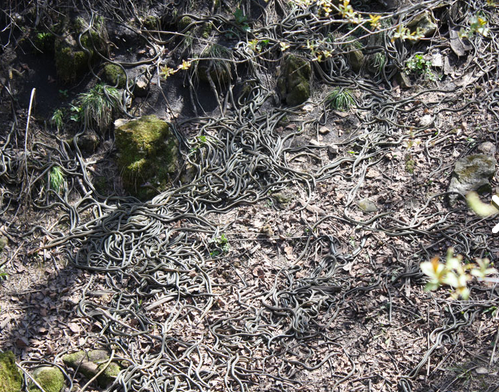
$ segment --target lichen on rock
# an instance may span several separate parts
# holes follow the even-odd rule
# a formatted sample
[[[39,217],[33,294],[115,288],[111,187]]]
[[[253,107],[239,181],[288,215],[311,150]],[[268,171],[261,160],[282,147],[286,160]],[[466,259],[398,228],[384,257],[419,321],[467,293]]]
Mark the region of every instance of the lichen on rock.
[[[179,152],[178,141],[168,123],[154,116],[145,116],[139,119],[131,121],[117,127],[115,131],[116,144],[118,149],[118,157],[117,162],[122,176],[125,189],[131,194],[142,200],[147,200],[166,188],[179,168]]]
[[[15,355],[10,351],[5,352],[0,352],[0,391],[5,392],[20,392],[22,384],[22,376],[17,368],[15,361]]]
[[[310,97],[311,93],[310,78],[311,80],[312,71],[310,63],[305,59],[293,54],[287,54],[284,59],[281,68],[281,73],[278,82],[278,88],[282,98],[289,106],[296,106],[303,103]]]

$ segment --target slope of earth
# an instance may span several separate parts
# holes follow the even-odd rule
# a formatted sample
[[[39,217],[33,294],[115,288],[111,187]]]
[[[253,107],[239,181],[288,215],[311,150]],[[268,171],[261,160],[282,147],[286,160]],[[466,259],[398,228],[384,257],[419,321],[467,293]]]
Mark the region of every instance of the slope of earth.
[[[68,391],[494,391],[499,389],[497,283],[470,280],[471,296],[468,300],[451,299],[448,287],[427,293],[420,264],[437,256],[444,257],[450,247],[468,262],[487,257],[493,264],[499,256],[499,241],[492,231],[497,219],[479,217],[469,210],[462,196],[450,204],[448,186],[456,160],[479,152],[496,158],[498,115],[498,9],[494,2],[430,1],[413,5],[402,0],[391,7],[371,2],[247,1],[234,4],[217,3],[161,4],[148,9],[132,2],[104,2],[98,10],[67,3],[72,11],[90,22],[75,42],[91,30],[97,13],[108,22],[110,49],[77,84],[60,85],[54,70],[27,50],[50,23],[57,26],[55,3],[29,12],[12,5],[5,11],[2,44],[0,163],[0,233],[6,245],[0,254],[0,312],[0,351],[13,350],[24,373],[42,364],[53,363],[65,371]],[[112,117],[156,114],[172,124],[181,145],[185,170],[174,183],[151,200],[143,202],[125,194],[119,177],[112,128],[102,129],[78,117],[78,96],[103,78],[105,59],[126,71],[122,106],[114,109]],[[107,349],[122,370],[110,385],[102,387],[62,364],[62,355],[97,348]],[[298,106],[290,107],[278,83],[288,52],[298,56],[311,66],[311,95]],[[498,185],[495,177],[480,197],[488,202]],[[36,79],[39,109],[29,103]],[[55,109],[61,109],[61,123],[48,121]],[[96,146],[83,150],[80,139],[95,140]]]

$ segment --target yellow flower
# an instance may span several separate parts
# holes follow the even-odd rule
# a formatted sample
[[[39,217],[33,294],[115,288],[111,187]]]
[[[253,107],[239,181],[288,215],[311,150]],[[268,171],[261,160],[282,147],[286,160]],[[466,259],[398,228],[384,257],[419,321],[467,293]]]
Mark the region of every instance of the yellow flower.
[[[289,48],[290,46],[290,44],[283,42],[279,42],[281,51],[283,52]]]
[[[176,73],[176,70],[173,69],[167,66],[161,68],[160,73],[161,76],[166,79],[170,76]]]
[[[258,44],[258,40],[256,39],[252,39],[254,40],[248,41],[248,46],[253,52],[257,52],[258,50],[257,46]]]
[[[189,61],[183,60],[182,64],[181,64],[176,68],[179,70],[186,70],[190,68],[191,64],[191,62]]]
[[[381,15],[369,15],[370,17],[370,21],[369,21],[372,28],[375,29],[379,27],[380,25],[380,21]]]

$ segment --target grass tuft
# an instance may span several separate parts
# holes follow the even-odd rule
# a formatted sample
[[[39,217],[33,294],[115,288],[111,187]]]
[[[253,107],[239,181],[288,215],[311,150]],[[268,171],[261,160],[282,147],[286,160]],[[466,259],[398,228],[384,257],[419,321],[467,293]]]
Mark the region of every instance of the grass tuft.
[[[351,106],[355,105],[355,100],[350,90],[342,88],[335,88],[326,98],[326,105],[334,110],[347,111]]]

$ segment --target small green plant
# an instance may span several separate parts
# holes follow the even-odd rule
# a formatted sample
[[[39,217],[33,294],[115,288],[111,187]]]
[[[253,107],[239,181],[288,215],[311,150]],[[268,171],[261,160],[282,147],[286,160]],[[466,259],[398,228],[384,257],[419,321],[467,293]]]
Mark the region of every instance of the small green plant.
[[[41,51],[42,53],[49,52],[53,52],[54,48],[54,45],[55,37],[52,33],[46,32],[38,32],[34,37],[33,42],[37,50]]]
[[[414,73],[418,75],[422,75],[429,80],[434,81],[438,79],[431,69],[431,61],[426,60],[422,54],[415,54],[413,57],[406,61],[405,67],[406,65],[405,73],[408,74]]]
[[[121,93],[117,88],[106,86],[102,84],[96,84],[89,92],[80,94],[78,100],[80,109],[82,113],[84,125],[89,128],[96,126],[102,130],[107,130],[111,123],[115,113],[121,111],[122,100]]]
[[[405,158],[405,170],[410,174],[414,174],[415,166],[416,168],[416,163],[415,161],[410,154],[407,154]]]
[[[235,20],[236,24],[245,32],[249,32],[251,30],[247,22],[248,22],[248,18],[247,17],[240,8],[237,8],[235,12],[233,13]]]
[[[4,270],[2,269],[0,269],[0,281],[2,280],[6,280],[8,277],[8,273],[4,272]]]
[[[218,256],[222,254],[228,253],[230,249],[230,245],[228,239],[224,233],[221,234],[221,235],[213,240],[210,241],[211,244],[214,245],[215,249],[213,249],[210,253],[210,257],[214,257]]]
[[[349,109],[351,106],[355,105],[355,100],[350,90],[342,88],[335,88],[326,98],[326,105],[335,110],[345,111]]]
[[[81,106],[76,106],[71,104],[70,111],[71,111],[70,120],[76,122],[81,122],[83,117],[83,110]]]
[[[381,52],[377,52],[371,56],[368,61],[371,69],[377,72],[382,72],[387,62],[387,59],[385,54]]]
[[[56,109],[53,114],[51,118],[51,122],[56,128],[58,133],[64,124],[64,113],[62,109]]]
[[[466,284],[475,277],[479,279],[484,279],[489,275],[496,274],[497,270],[490,267],[490,263],[488,259],[477,259],[476,264],[470,263],[463,263],[463,257],[460,255],[454,256],[454,249],[449,247],[447,254],[445,263],[441,263],[438,256],[434,257],[431,261],[421,263],[421,269],[423,273],[427,275],[430,279],[425,288],[426,291],[436,290],[443,285],[447,285],[453,288],[454,291],[450,297],[456,299],[460,297],[465,300],[469,299],[470,291]]]
[[[65,180],[64,178],[64,174],[62,171],[61,167],[57,166],[53,166],[51,170],[49,172],[49,179],[50,189],[54,190],[58,194],[63,188]]]
[[[60,89],[59,92],[60,98],[63,99],[67,99],[68,97],[68,91],[67,89],[65,90]]]

